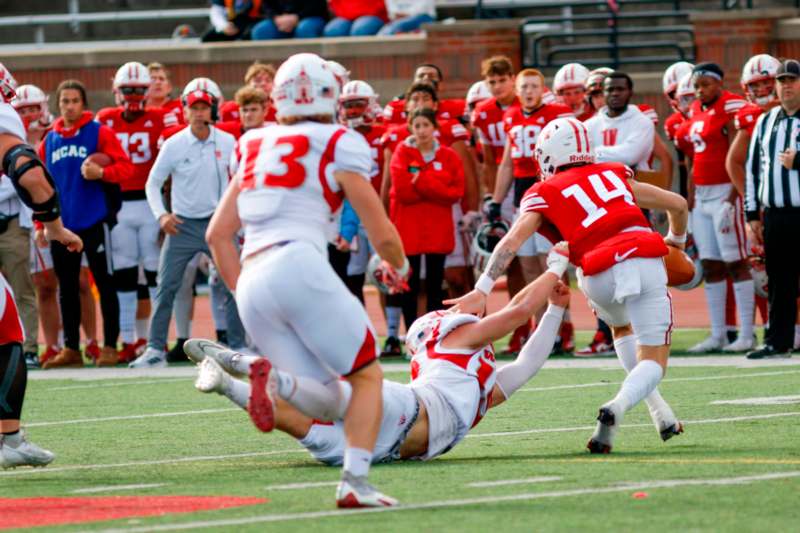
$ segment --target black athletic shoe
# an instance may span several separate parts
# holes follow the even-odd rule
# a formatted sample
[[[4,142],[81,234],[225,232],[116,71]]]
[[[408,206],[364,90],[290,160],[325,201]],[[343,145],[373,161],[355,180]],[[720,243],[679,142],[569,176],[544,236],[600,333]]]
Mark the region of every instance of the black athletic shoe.
[[[729,344],[732,343],[737,340],[738,336],[738,331],[736,330],[729,330],[727,331],[726,332],[726,336]]]
[[[402,344],[398,338],[394,336],[389,336],[391,337],[387,337],[383,350],[380,357],[401,357],[405,354],[403,354]]]
[[[28,369],[32,369],[39,368],[40,364],[38,354],[34,352],[25,352],[24,355],[25,362]]]
[[[184,344],[187,339],[178,338],[173,348],[167,353],[166,358],[167,362],[171,363],[184,362],[188,362],[189,360],[185,353],[183,349]]]
[[[747,353],[746,358],[753,360],[765,359],[788,358],[791,356],[789,350],[779,350],[770,345],[766,344],[758,349]]]

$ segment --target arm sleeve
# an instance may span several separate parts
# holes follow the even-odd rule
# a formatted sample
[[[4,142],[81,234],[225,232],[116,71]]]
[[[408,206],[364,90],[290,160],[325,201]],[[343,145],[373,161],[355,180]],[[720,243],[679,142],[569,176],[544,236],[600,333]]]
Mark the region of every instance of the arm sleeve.
[[[434,177],[429,177],[424,174],[417,181],[415,185],[416,190],[421,196],[440,203],[451,204],[462,198],[464,194],[464,175],[463,166],[459,158],[448,156],[446,161],[448,178],[446,182]]]
[[[762,114],[757,121],[753,130],[753,134],[749,143],[747,159],[745,165],[745,192],[744,205],[747,221],[759,220],[760,214],[760,204],[757,192],[759,188],[761,179],[760,170],[760,160],[759,155],[760,151],[762,124],[768,114]]]
[[[212,25],[217,32],[222,32],[229,22],[226,11],[224,6],[216,4],[212,4],[210,8],[210,21]]]
[[[97,151],[107,155],[111,158],[112,163],[104,168],[103,175],[103,182],[120,183],[125,181],[131,179],[134,173],[134,167],[128,156],[122,147],[113,130],[104,125],[99,128]]]
[[[146,184],[145,190],[148,203],[153,214],[157,221],[163,215],[167,213],[166,207],[164,205],[161,193],[161,189],[172,170],[169,160],[169,148],[172,144],[166,143],[164,147],[160,151],[150,171]]]
[[[496,383],[508,400],[517,390],[537,374],[551,353],[565,309],[550,304],[535,331],[522,348],[516,360],[500,369],[497,373]]]
[[[647,117],[642,114],[633,122],[627,126],[632,129],[628,131],[621,143],[613,146],[597,146],[595,151],[598,162],[618,162],[623,163],[629,166],[635,166],[645,160],[652,150],[654,141],[654,125]]]

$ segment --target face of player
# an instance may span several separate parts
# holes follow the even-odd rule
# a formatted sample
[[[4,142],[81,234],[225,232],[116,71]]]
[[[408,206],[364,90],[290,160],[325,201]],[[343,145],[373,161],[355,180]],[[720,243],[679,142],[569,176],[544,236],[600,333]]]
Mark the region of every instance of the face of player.
[[[211,106],[204,102],[195,102],[185,110],[186,116],[186,120],[193,129],[205,127],[207,123],[211,123]]]
[[[692,104],[696,99],[696,97],[693,93],[688,95],[684,95],[678,98],[678,109],[683,115],[688,115]]]
[[[622,78],[607,78],[604,82],[604,93],[606,104],[611,111],[624,111],[630,101],[632,94],[631,90],[626,79]]]
[[[240,120],[242,125],[245,130],[261,127],[264,123],[265,110],[263,105],[259,103],[251,103],[240,107]]]
[[[438,87],[441,81],[438,72],[435,68],[428,66],[421,66],[415,71],[414,82],[418,82],[427,83],[431,85],[438,90]]]
[[[533,110],[539,106],[544,88],[541,77],[535,76],[517,77],[516,89],[522,105],[523,109],[528,110]]]
[[[168,98],[171,91],[172,87],[166,75],[166,72],[162,70],[154,70],[150,72],[151,82],[148,94],[148,97],[156,100],[162,100]]]
[[[493,75],[485,78],[484,81],[493,97],[501,101],[506,101],[513,97],[515,89],[515,79],[513,76],[505,75]]]
[[[711,76],[699,76],[694,81],[694,85],[696,97],[698,99],[704,104],[708,104],[714,101],[720,96],[722,89],[721,81]]]
[[[776,85],[780,102],[784,108],[796,110],[800,107],[800,78],[787,76],[777,81]]]
[[[369,102],[367,99],[351,99],[342,103],[343,114],[343,118],[347,120],[352,120],[363,117],[368,108]]]
[[[118,90],[124,106],[128,112],[137,113],[144,112],[144,103],[148,89],[147,87],[137,86],[126,86],[118,88]]]
[[[418,146],[427,146],[434,141],[435,126],[425,117],[420,116],[414,119],[411,124],[411,134],[415,137]]]
[[[750,95],[756,100],[769,99],[775,92],[775,80],[771,78],[767,78],[748,84],[748,90]]]
[[[585,98],[585,89],[582,87],[571,87],[558,91],[558,98],[566,105],[567,105],[575,111],[580,110],[584,104]]]
[[[251,79],[249,84],[253,87],[259,88],[263,90],[267,95],[270,95],[272,90],[273,84],[273,78],[269,74],[265,73],[259,73]]]
[[[605,96],[602,90],[598,91],[590,92],[589,99],[591,104],[594,109],[599,109],[606,105]]]
[[[410,113],[417,109],[423,108],[434,109],[434,110],[438,107],[438,103],[433,99],[429,93],[423,91],[419,91],[411,94],[406,103],[406,109],[407,113]]]
[[[84,110],[84,106],[80,91],[76,89],[63,89],[60,94],[58,103],[60,114],[66,123],[71,124],[77,121],[81,116]]]
[[[17,112],[22,120],[26,127],[40,118],[42,113],[40,105],[30,105],[28,106],[24,106],[17,109]]]

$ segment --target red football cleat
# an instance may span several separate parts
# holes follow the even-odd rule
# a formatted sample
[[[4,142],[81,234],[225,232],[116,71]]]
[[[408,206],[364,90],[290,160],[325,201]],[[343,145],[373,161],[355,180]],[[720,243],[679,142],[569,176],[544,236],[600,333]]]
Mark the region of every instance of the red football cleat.
[[[249,374],[251,389],[247,410],[254,425],[262,432],[271,432],[275,426],[275,412],[274,399],[277,393],[277,381],[270,362],[267,358],[262,358],[251,365]]]
[[[136,345],[129,343],[123,343],[122,348],[118,353],[119,363],[129,363],[136,359],[138,355],[136,351]]]
[[[47,361],[51,359],[57,355],[61,352],[61,348],[55,345],[50,345],[46,349],[39,358],[40,365],[43,366]]]
[[[97,361],[100,356],[100,348],[96,340],[90,340],[86,345],[84,351],[85,354],[90,360],[96,364]]]

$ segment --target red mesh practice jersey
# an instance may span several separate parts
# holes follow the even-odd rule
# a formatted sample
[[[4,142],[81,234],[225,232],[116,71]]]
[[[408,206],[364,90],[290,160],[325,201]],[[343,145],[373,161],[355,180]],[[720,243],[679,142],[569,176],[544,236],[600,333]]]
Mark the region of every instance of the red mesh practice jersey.
[[[746,132],[751,136],[756,122],[761,114],[763,113],[763,109],[758,105],[751,103],[747,103],[735,114],[734,123],[736,130],[742,130]]]
[[[665,121],[664,128],[667,138],[671,141],[675,142],[677,137],[677,133],[680,127],[687,118],[680,112],[676,111],[669,116]]]
[[[534,157],[535,144],[539,134],[546,124],[557,118],[573,117],[574,115],[570,107],[562,104],[544,104],[528,115],[520,106],[513,107],[506,111],[503,117],[504,131],[511,144],[510,153],[513,165],[513,177],[518,178],[531,178],[539,175],[539,167]]]
[[[382,147],[382,138],[386,131],[386,126],[382,124],[374,124],[365,132],[357,129],[356,131],[362,135],[366,140],[370,147],[370,151],[374,164],[371,172],[369,176],[372,184],[375,188],[377,192],[380,192],[384,162],[384,153]]]
[[[493,152],[496,165],[501,162],[504,150],[506,138],[503,122],[504,113],[511,108],[520,106],[517,98],[507,107],[503,107],[492,97],[479,103],[473,111],[471,118],[471,122],[478,134],[478,138],[482,145],[491,147]]]

